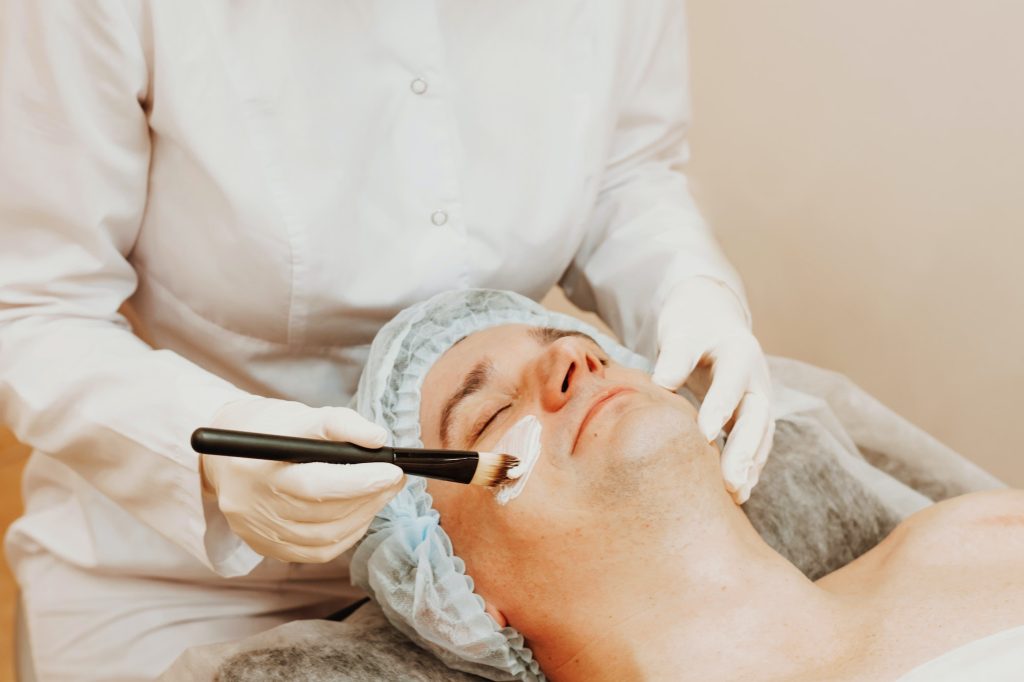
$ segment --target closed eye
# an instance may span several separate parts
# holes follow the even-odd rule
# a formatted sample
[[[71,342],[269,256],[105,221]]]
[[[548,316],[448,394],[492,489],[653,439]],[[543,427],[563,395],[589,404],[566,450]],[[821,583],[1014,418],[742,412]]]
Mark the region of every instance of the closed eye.
[[[507,409],[511,407],[511,403],[496,411],[479,429],[477,429],[474,435],[474,442],[479,439],[494,421],[497,416]]]

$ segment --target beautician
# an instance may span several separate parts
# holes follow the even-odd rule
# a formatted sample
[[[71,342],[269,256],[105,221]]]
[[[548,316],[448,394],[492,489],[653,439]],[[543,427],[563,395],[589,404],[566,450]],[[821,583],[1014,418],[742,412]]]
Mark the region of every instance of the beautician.
[[[0,14],[0,419],[34,450],[24,478],[26,513],[11,526],[4,548],[19,583],[39,679],[150,679],[190,645],[239,638],[293,619],[325,616],[355,599],[344,553],[402,484],[401,471],[389,465],[289,465],[197,456],[188,446],[191,430],[204,425],[383,444],[386,433],[347,409],[372,338],[397,310],[442,290],[477,286],[510,289],[538,299],[557,283],[583,308],[596,310],[628,346],[658,359],[655,380],[673,390],[702,367],[700,428],[710,440],[732,425],[723,463],[724,481],[739,501],[748,495],[772,442],[766,362],[753,336],[740,282],[719,251],[695,206],[682,173],[688,118],[685,27],[679,2],[458,3],[323,2],[275,3],[3,0]],[[122,314],[125,302],[136,313],[134,329]]]

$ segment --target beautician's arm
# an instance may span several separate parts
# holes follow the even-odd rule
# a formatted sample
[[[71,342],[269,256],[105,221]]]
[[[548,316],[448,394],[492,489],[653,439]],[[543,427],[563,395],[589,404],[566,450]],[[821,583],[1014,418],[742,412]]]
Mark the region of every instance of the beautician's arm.
[[[56,2],[33,0],[5,0],[1,4],[0,62],[3,78],[0,94],[0,419],[11,427],[19,439],[64,463],[125,509],[225,577],[247,573],[262,559],[222,524],[208,528],[195,453],[188,447],[190,430],[209,421],[223,404],[249,395],[171,352],[153,350],[134,335],[117,310],[136,288],[136,273],[126,259],[136,239],[146,202],[150,149],[149,131],[143,109],[148,83],[140,3]]]
[[[723,256],[691,197],[683,168],[688,158],[686,136],[690,118],[686,30],[682,1],[669,1],[631,4],[625,12],[625,58],[620,61],[613,106],[618,108],[618,123],[612,137],[606,169],[585,241],[561,283],[570,299],[585,309],[595,310],[629,346],[653,359],[657,349],[657,314],[671,289],[682,280],[700,275],[721,283],[734,293],[746,312],[746,304],[740,279]]]

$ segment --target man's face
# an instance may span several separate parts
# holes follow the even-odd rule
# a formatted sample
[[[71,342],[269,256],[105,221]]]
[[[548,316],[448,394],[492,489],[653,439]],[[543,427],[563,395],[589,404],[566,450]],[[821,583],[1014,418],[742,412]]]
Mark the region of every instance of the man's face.
[[[481,594],[530,639],[529,624],[541,618],[545,608],[558,609],[557,598],[539,595],[563,591],[568,581],[574,596],[586,600],[587,570],[597,570],[595,560],[615,554],[629,557],[627,545],[673,521],[672,514],[681,513],[677,501],[686,496],[685,481],[717,473],[717,452],[702,439],[695,423],[696,410],[686,399],[653,384],[646,373],[616,365],[589,336],[521,325],[503,325],[472,334],[448,350],[429,371],[421,389],[420,432],[425,446],[491,451],[505,432],[525,416],[534,415],[542,426],[541,453],[523,493],[506,506],[498,505],[492,489],[433,481],[428,484],[441,520]],[[535,595],[527,609],[523,594]]]

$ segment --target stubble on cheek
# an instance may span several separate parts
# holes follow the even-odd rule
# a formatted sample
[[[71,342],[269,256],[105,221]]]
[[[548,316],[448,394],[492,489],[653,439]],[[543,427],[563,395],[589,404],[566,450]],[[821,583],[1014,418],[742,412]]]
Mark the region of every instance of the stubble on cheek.
[[[707,455],[707,447],[690,417],[673,409],[645,406],[622,415],[603,436],[605,444],[595,458],[600,457],[599,465],[587,477],[584,489],[592,504],[600,504],[634,517],[633,521],[650,521],[664,516],[665,506],[688,487],[700,483],[700,463],[696,460]]]

